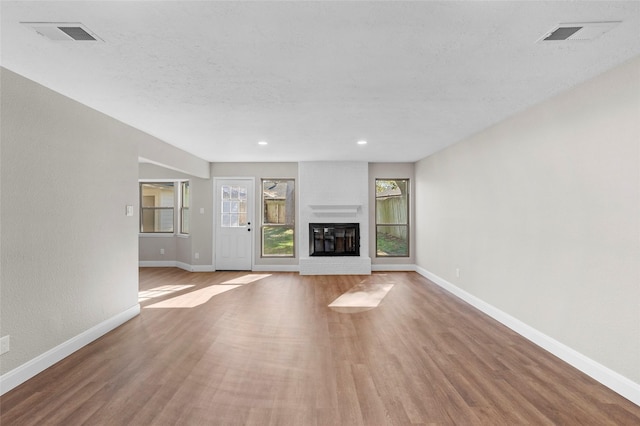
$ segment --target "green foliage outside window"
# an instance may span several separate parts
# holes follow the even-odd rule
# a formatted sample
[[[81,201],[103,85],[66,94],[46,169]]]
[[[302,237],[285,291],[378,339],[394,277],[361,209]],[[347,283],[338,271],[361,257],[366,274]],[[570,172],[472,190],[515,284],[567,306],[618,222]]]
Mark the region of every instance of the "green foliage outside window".
[[[295,257],[295,228],[294,224],[295,212],[295,182],[291,179],[262,179],[262,257]]]
[[[409,256],[409,179],[376,179],[376,257],[405,257]]]

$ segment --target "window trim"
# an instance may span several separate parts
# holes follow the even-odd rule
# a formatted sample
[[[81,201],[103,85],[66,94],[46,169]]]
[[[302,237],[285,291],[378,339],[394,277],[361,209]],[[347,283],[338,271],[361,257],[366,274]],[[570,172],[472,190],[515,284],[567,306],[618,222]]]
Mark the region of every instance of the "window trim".
[[[175,235],[175,212],[176,182],[171,180],[139,180],[139,201],[140,205],[139,212],[139,233],[142,235]],[[150,184],[162,184],[171,185],[173,188],[173,207],[144,207],[143,198],[143,185],[148,185]],[[143,231],[143,216],[145,211],[157,211],[159,210],[171,210],[172,214],[172,226],[171,231]]]
[[[185,209],[188,216],[189,214],[188,218],[191,219],[190,213],[191,199],[191,195],[190,180],[182,180],[184,181],[179,181],[180,185],[179,198],[179,216],[179,236],[186,236],[190,235],[191,223],[189,219],[189,229],[184,233],[184,225]],[[184,193],[185,186],[188,188],[189,192],[188,206],[185,208],[184,202],[185,198]]]
[[[182,196],[183,183],[187,182],[190,184],[190,179],[139,179],[138,183],[139,197],[139,236],[144,237],[174,237],[189,238],[190,234],[182,232],[182,210],[183,194]],[[142,196],[142,184],[172,184],[174,190],[173,207],[143,207]],[[144,210],[162,210],[160,209],[172,210],[173,214],[173,218],[172,231],[164,231],[142,232],[142,216]],[[191,192],[189,196],[189,208],[192,204]],[[187,209],[190,215],[190,208]]]
[[[272,258],[270,259],[278,258],[287,259],[296,258],[296,250],[297,246],[296,241],[296,226],[295,209],[296,197],[295,193],[296,189],[296,178],[261,178],[260,185],[261,213],[260,211],[260,258]],[[293,182],[293,206],[294,206],[292,219],[292,223],[285,223],[281,224],[275,223],[265,223],[265,208],[264,185],[266,181],[280,182],[287,181]],[[286,254],[282,255],[274,254],[264,254],[264,235],[265,227],[279,227],[292,229],[293,233],[292,237],[293,241],[292,254]]]
[[[374,180],[374,230],[375,252],[375,258],[407,258],[411,256],[411,238],[410,234],[411,218],[411,178],[376,178]],[[406,199],[406,223],[378,223],[378,211],[377,182],[379,181],[406,181],[407,194]],[[407,248],[406,254],[394,255],[382,255],[378,253],[378,227],[392,226],[401,227],[406,228]]]

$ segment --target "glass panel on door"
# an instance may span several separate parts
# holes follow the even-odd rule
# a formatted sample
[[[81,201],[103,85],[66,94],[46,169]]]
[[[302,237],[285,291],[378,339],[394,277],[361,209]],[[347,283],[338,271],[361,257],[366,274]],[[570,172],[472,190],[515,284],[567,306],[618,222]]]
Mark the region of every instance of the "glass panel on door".
[[[221,198],[222,196],[221,209],[221,227],[247,227],[247,187],[241,186],[236,186],[222,185]]]

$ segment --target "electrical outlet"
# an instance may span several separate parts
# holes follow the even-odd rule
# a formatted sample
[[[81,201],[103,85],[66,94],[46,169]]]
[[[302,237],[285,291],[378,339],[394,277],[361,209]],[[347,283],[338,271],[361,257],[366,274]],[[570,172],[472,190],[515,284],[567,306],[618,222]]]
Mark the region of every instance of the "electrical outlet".
[[[1,337],[0,340],[0,355],[9,352],[10,348],[10,337],[9,335]]]
[[[458,277],[459,279],[460,275],[460,268],[456,268],[456,277]]]
[[[195,260],[196,259],[199,259],[199,254],[197,251],[194,255]]]
[[[165,254],[165,249],[163,248],[160,249],[160,254],[163,255]]]

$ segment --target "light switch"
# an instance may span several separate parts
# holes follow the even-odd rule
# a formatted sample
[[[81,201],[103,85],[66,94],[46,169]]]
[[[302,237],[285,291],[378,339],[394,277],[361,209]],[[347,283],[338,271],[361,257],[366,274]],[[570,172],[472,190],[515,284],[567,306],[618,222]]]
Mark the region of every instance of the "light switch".
[[[126,205],[126,216],[133,216],[133,206],[131,205]]]
[[[201,207],[200,210],[200,214],[204,214],[204,207]]]

